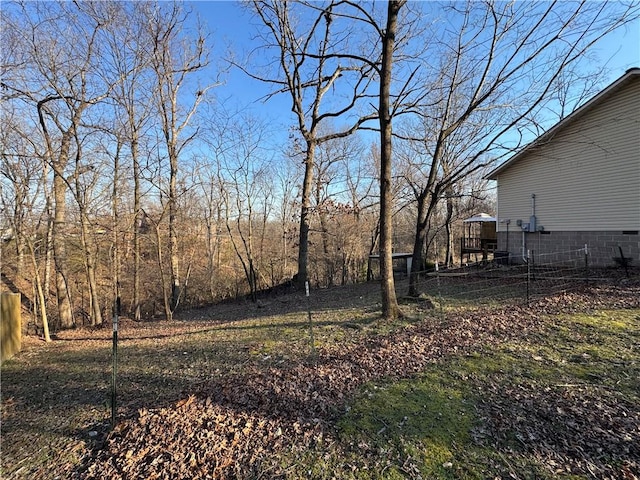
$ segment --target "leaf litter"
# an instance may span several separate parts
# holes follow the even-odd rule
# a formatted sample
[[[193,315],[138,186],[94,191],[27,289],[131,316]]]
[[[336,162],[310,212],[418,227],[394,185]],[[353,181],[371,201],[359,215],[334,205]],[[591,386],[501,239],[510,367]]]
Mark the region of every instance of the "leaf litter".
[[[383,335],[364,332],[354,340],[342,343],[333,342],[317,346],[315,359],[274,363],[249,362],[230,374],[205,376],[180,395],[180,400],[171,405],[155,408],[142,407],[119,422],[77,465],[68,465],[64,477],[83,479],[287,478],[286,452],[343,448],[334,425],[353,397],[367,382],[410,378],[431,365],[510,343],[528,343],[545,331],[548,316],[600,309],[640,309],[640,288],[632,284],[621,287],[590,286],[536,300],[528,306],[485,307],[447,312],[443,317],[434,313],[420,321]],[[478,392],[477,411],[482,423],[472,433],[475,441],[503,452],[524,451],[538,459],[551,473],[582,475],[594,478],[631,480],[640,477],[640,394],[630,399],[603,385],[588,383],[573,385],[542,385],[534,379],[513,384],[498,374],[481,377],[467,376]],[[376,459],[365,457],[364,462],[376,463]]]

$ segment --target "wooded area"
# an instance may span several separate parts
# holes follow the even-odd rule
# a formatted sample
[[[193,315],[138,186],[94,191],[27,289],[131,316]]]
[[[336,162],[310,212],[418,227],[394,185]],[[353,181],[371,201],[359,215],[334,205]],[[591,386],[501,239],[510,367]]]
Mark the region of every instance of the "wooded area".
[[[136,320],[160,316],[171,319],[176,310],[249,294],[255,300],[261,290],[298,287],[308,279],[313,287],[359,282],[371,277],[369,255],[380,254],[384,317],[398,316],[391,252],[413,252],[411,289],[427,261],[454,262],[455,221],[470,214],[490,209],[492,199],[482,174],[595,92],[605,78],[605,62],[589,62],[592,49],[605,35],[639,17],[637,4],[580,2],[446,3],[391,1],[386,5],[338,0],[327,2],[252,1],[243,5],[254,14],[255,43],[249,55],[223,53],[189,6],[174,2],[15,2],[2,7],[2,45],[0,194],[3,282],[25,294],[47,339],[49,322],[56,330],[81,325],[100,325],[114,308]],[[268,119],[239,108],[218,92],[224,86],[229,69],[239,69],[255,81],[272,86],[268,97],[287,96],[294,119],[288,132],[275,131]]]

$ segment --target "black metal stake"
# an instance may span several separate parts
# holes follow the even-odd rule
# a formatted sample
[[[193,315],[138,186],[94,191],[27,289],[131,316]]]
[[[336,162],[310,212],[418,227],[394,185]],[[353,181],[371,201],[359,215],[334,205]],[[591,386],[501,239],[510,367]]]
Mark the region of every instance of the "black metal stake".
[[[308,317],[310,337],[311,349],[313,359],[316,360],[316,354],[314,337],[313,330],[313,325],[312,321],[311,308],[309,290],[309,282],[305,280],[305,287],[307,300],[308,312]]]
[[[585,274],[585,279],[588,284],[589,280],[589,269],[588,250],[588,244],[585,244],[584,249],[584,254]]]
[[[527,273],[526,292],[526,296],[527,306],[530,306],[530,295],[531,273],[531,257],[530,252],[531,251],[527,250]]]
[[[625,270],[625,274],[628,279],[629,275],[628,267],[631,262],[630,258],[625,257],[621,246],[619,245],[618,247],[620,255],[620,259],[623,266]]]
[[[114,428],[116,424],[117,406],[117,389],[116,385],[117,373],[117,355],[118,333],[118,316],[117,309],[114,307],[113,322],[113,333],[112,356],[112,367],[111,412],[111,427]]]

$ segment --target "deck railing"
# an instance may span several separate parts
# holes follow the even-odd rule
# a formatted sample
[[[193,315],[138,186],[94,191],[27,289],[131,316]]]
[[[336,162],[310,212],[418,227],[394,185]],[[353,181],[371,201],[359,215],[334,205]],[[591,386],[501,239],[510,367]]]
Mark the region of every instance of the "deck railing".
[[[497,240],[493,239],[476,237],[462,237],[461,240],[461,253],[471,253],[492,252],[497,249]]]

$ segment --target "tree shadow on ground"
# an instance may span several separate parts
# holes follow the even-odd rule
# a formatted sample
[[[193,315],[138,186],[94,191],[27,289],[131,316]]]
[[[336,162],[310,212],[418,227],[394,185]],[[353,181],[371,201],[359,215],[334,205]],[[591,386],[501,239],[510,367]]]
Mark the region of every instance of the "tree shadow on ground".
[[[260,320],[257,325],[246,325],[236,322],[193,331],[180,330],[161,336],[147,335],[144,328],[140,338],[127,339],[126,328],[122,333],[124,341],[119,351],[118,382],[118,417],[120,428],[112,434],[113,443],[94,442],[98,449],[83,458],[74,473],[78,478],[95,478],[112,473],[120,478],[127,477],[107,469],[114,465],[135,464],[146,469],[153,459],[139,453],[149,449],[161,456],[162,448],[206,449],[210,443],[226,444],[232,453],[217,451],[216,455],[232,455],[237,441],[245,456],[256,440],[248,440],[257,430],[247,425],[260,425],[258,437],[274,444],[270,447],[261,446],[265,452],[291,441],[307,441],[306,435],[329,434],[328,426],[333,422],[344,404],[363,383],[372,379],[390,376],[409,377],[421,369],[421,362],[411,363],[419,352],[424,356],[423,363],[435,360],[422,350],[429,341],[439,349],[457,347],[458,337],[443,331],[439,338],[436,327],[377,341],[363,332],[350,350],[348,339],[331,351],[320,351],[316,362],[310,357],[306,336],[290,342],[282,335],[287,328],[305,328],[305,319],[302,315],[299,322],[286,320],[281,324],[269,324],[267,319]],[[41,434],[53,432],[62,443],[84,442],[90,446],[89,432],[99,430],[109,416],[110,344],[98,347],[95,342],[63,342],[47,349],[40,359],[31,359],[27,368],[3,368],[3,438],[7,430],[10,439],[21,440],[19,433],[22,428]],[[23,451],[9,449],[9,456],[3,459],[3,470],[12,478],[11,462],[17,463],[28,449],[37,450],[35,442]],[[522,409],[532,411],[532,420],[546,413],[542,406],[524,402]],[[519,325],[515,317],[509,329],[524,335],[532,325]],[[64,468],[62,457],[48,460],[50,468]],[[271,350],[281,352],[279,358],[268,358],[270,342],[280,342]],[[344,324],[345,320],[322,320],[327,327]],[[519,397],[505,395],[509,404],[518,405]],[[177,321],[170,325],[192,325],[197,322]],[[106,470],[86,473],[95,465]],[[602,433],[586,430],[599,440]],[[475,329],[475,323],[467,322],[464,328]],[[204,460],[195,459],[196,465],[204,465]],[[25,448],[23,438],[16,448]],[[370,320],[365,317],[360,321],[363,326]],[[49,419],[62,417],[58,424]],[[126,458],[130,449],[135,458]],[[376,367],[384,362],[385,370]]]

